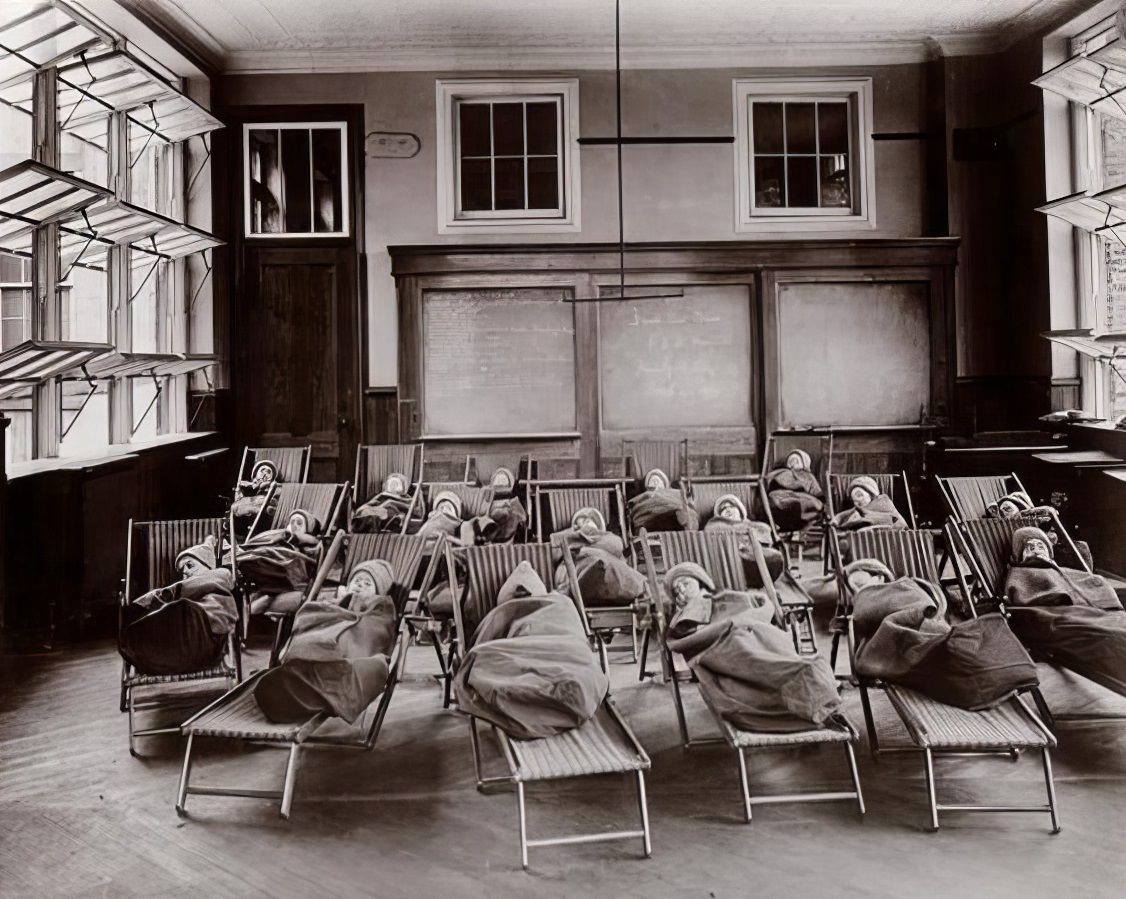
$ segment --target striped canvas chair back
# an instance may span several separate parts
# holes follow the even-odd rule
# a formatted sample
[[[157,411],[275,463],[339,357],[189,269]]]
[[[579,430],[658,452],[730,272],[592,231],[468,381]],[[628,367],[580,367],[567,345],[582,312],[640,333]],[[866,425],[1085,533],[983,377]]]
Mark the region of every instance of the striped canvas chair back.
[[[811,457],[810,470],[819,480],[827,467],[832,448],[832,435],[789,434],[791,433],[772,435],[768,438],[763,458],[762,474],[764,475],[782,466],[790,453],[796,450],[803,450]]]
[[[852,554],[854,559],[874,559],[886,565],[894,576],[919,578],[932,584],[939,584],[939,573],[935,550],[933,531],[879,527],[871,527],[851,532],[849,538],[852,543]]]
[[[755,499],[758,490],[757,479],[751,480],[727,481],[709,481],[705,482],[690,480],[685,488],[686,499],[690,501],[701,516],[710,516],[718,497],[728,494],[736,495],[744,504],[750,517],[754,515]]]
[[[456,619],[462,646],[466,649],[470,648],[474,630],[487,613],[496,607],[498,593],[506,580],[521,562],[528,561],[549,591],[554,583],[554,566],[551,543],[530,543],[526,544],[499,544],[469,547],[450,551],[461,556],[465,563],[467,589]]]
[[[1031,522],[1019,517],[1014,519],[992,518],[980,518],[962,521],[960,527],[966,539],[973,561],[986,589],[994,598],[1001,598],[1004,593],[1004,585],[1008,564],[1011,556],[1012,536],[1017,529]]]
[[[548,514],[540,533],[541,540],[551,534],[568,529],[576,512],[583,508],[595,508],[602,514],[608,530],[627,540],[626,527],[620,495],[620,488],[616,486],[602,487],[547,488],[539,491],[538,495],[546,499]]]
[[[946,502],[955,518],[960,521],[985,518],[988,507],[1013,490],[1021,488],[1019,482],[1011,475],[996,475],[998,476],[942,477],[937,478]]]
[[[734,535],[697,532],[654,532],[645,534],[650,547],[658,549],[659,559],[654,559],[658,569],[654,574],[661,578],[674,566],[683,562],[695,562],[710,574],[718,590],[747,590],[747,584],[745,572]]]
[[[671,483],[675,484],[688,475],[688,440],[684,439],[676,441],[623,441],[622,452],[625,476],[637,480],[644,478],[646,473],[654,469],[659,469],[668,475]]]
[[[274,463],[278,470],[278,480],[283,483],[296,484],[303,483],[307,480],[309,463],[311,454],[311,445],[300,447],[247,447],[244,453],[241,477],[245,479],[249,478],[255,464],[260,461],[267,460]]]
[[[221,518],[143,521],[130,521],[127,545],[126,576],[127,601],[151,590],[181,580],[175,566],[176,556],[185,549],[203,543],[209,535],[218,539],[223,524]]]
[[[457,482],[432,482],[427,485],[427,510],[432,509],[434,497],[441,491],[450,491],[459,497],[462,503],[464,516],[470,517],[484,515],[488,513],[494,499],[494,490],[490,487],[483,487]]]
[[[336,525],[346,485],[327,483],[299,484],[282,484],[277,486],[277,501],[272,521],[275,527],[284,527],[291,513],[298,509],[303,509],[315,515],[322,525],[322,536],[329,535]]]
[[[514,476],[517,482],[521,483],[536,477],[536,462],[530,455],[517,453],[490,452],[467,455],[464,476],[465,483],[487,486],[491,483],[491,479],[498,468],[507,468]]]
[[[419,571],[424,552],[424,538],[419,535],[403,535],[384,533],[365,533],[349,535],[340,578],[341,583],[347,583],[356,564],[373,559],[382,559],[390,564],[394,573],[395,581],[392,590],[392,598],[400,611],[404,608]]]
[[[910,496],[905,474],[899,473],[851,473],[845,474],[829,473],[827,477],[827,486],[826,495],[828,500],[830,517],[852,505],[851,499],[848,495],[848,486],[856,477],[865,476],[873,479],[881,492],[891,498],[900,512],[905,515],[909,525],[915,526],[913,510],[910,503]]]
[[[392,473],[400,473],[407,477],[412,485],[418,484],[422,479],[423,457],[423,447],[419,444],[381,444],[358,446],[355,477],[356,491],[356,498],[359,503],[366,502],[381,491],[384,480]]]

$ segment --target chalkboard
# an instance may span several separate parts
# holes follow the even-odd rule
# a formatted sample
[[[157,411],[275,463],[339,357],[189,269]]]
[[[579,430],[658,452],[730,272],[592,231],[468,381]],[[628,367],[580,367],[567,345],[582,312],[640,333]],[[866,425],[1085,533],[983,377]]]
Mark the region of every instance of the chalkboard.
[[[778,289],[781,425],[792,427],[819,425],[903,425],[920,423],[922,411],[929,408],[931,366],[928,285],[922,282],[890,283],[782,283]]]
[[[684,287],[684,298],[646,299],[604,302],[599,306],[601,378],[603,428],[619,430],[708,426],[750,426],[752,375],[750,305],[747,287],[720,285]]]
[[[574,304],[564,302],[565,290],[489,290],[430,291],[423,296],[423,389],[424,435],[432,436],[573,432],[575,428]]]

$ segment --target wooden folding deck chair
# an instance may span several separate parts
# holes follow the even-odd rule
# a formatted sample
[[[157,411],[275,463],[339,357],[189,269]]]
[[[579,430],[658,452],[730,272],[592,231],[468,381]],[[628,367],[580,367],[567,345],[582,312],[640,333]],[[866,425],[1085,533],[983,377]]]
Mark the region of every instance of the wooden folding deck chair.
[[[767,440],[763,456],[763,463],[758,482],[759,505],[762,515],[777,535],[783,546],[796,549],[797,564],[788,566],[800,576],[800,564],[804,556],[804,546],[807,539],[822,540],[824,525],[824,512],[819,519],[797,530],[783,531],[776,525],[769,502],[765,476],[783,464],[788,455],[797,450],[804,450],[811,458],[810,470],[824,490],[823,480],[832,452],[832,435],[818,435],[795,433],[772,434]]]
[[[458,496],[462,503],[464,517],[473,517],[487,515],[495,497],[495,492],[491,486],[481,486],[459,482],[428,482],[425,486],[427,512],[433,508],[434,499],[438,493],[445,491],[451,492]]]
[[[254,697],[255,686],[264,672],[257,673],[182,724],[179,730],[188,737],[176,801],[177,815],[185,816],[188,795],[201,795],[273,799],[280,799],[280,816],[288,820],[293,800],[300,750],[306,746],[330,746],[371,750],[377,740],[396,685],[401,679],[406,650],[406,631],[400,627],[392,656],[386,689],[344,734],[322,732],[322,726],[335,719],[325,713],[314,713],[302,722],[276,724],[268,720],[260,710]],[[289,750],[281,791],[239,787],[193,786],[190,781],[195,737],[256,741]],[[408,593],[416,578],[422,558],[422,538],[387,534],[364,534],[350,535],[338,530],[308,594],[315,598],[325,585],[331,569],[342,561],[341,583],[345,583],[356,565],[369,559],[386,559],[395,573],[392,595],[401,619]]]
[[[1054,735],[1020,697],[1014,697],[989,710],[971,711],[944,704],[912,689],[857,676],[872,758],[876,760],[881,752],[922,752],[929,809],[929,831],[939,830],[938,812],[1018,812],[1049,813],[1054,834],[1060,831],[1049,751],[1057,745]],[[1047,805],[941,805],[937,802],[934,763],[935,755],[993,754],[1005,753],[1015,760],[1020,750],[1040,750],[1047,795]],[[885,564],[896,577],[917,577],[939,587],[934,531],[876,528],[856,531],[855,558],[873,558]],[[881,748],[872,712],[869,689],[881,688],[904,726],[913,745]],[[854,673],[856,642],[849,598],[849,651]],[[946,539],[951,539],[952,524],[946,525]]]
[[[632,541],[626,516],[623,491],[620,483],[592,486],[581,486],[582,481],[576,481],[573,487],[535,485],[532,504],[537,507],[537,537],[539,541],[550,540],[553,534],[570,529],[574,514],[582,508],[593,508],[598,510],[606,523],[607,531],[620,537],[627,552],[632,552]],[[604,651],[617,651],[617,647],[606,646],[605,636],[615,631],[628,631],[631,636],[630,646],[621,649],[630,652],[635,663],[638,658],[640,630],[646,614],[645,604],[639,600],[625,606],[585,608],[589,629],[600,639]]]
[[[485,453],[467,454],[464,473],[464,481],[469,484],[485,487],[491,486],[493,477],[499,468],[507,468],[515,478],[511,495],[520,500],[528,516],[528,521],[519,540],[529,539],[535,528],[532,498],[532,482],[538,478],[538,464],[536,459],[527,453],[501,452],[489,452]]]
[[[995,608],[1005,613],[1005,583],[1011,554],[1012,534],[1020,527],[1035,523],[1045,512],[1053,518],[1053,530],[1066,542],[1071,553],[1087,573],[1091,570],[1059,519],[1054,510],[1040,510],[1036,515],[1026,513],[1013,519],[987,518],[968,520],[954,524],[950,529],[955,570],[974,615],[981,608]],[[1061,667],[1118,695],[1123,695],[1120,685],[1101,676],[1098,672],[1071,665],[1064,665],[1044,652],[1037,650],[1032,653],[1037,660]],[[1040,694],[1035,692],[1038,708],[1050,725],[1057,721],[1074,721],[1126,718],[1122,713],[1098,714],[1058,714],[1050,711]]]
[[[825,541],[823,545],[824,568],[825,574],[830,572],[836,550],[840,550],[839,543],[840,533],[831,527],[832,520],[840,511],[851,508],[852,503],[847,486],[858,477],[868,477],[874,480],[880,492],[893,500],[897,510],[901,512],[910,528],[916,528],[917,524],[906,472],[886,473],[838,473],[831,470],[826,473],[824,487],[826,499],[825,506]],[[838,546],[831,548],[829,540],[837,540]]]
[[[360,445],[357,449],[357,454],[353,487],[353,505],[357,508],[372,499],[381,491],[384,480],[392,473],[403,474],[409,481],[410,507],[405,515],[401,532],[405,533],[419,498],[419,486],[423,481],[424,461],[424,449],[422,443],[410,444],[380,444]]]
[[[695,746],[725,742],[737,753],[744,817],[746,822],[751,822],[753,805],[798,802],[855,800],[862,816],[865,810],[853,745],[859,734],[843,715],[838,715],[822,726],[799,732],[782,733],[742,730],[727,722],[708,701],[707,693],[699,691],[720,729],[721,737],[694,739],[690,733],[683,703],[682,685],[696,682],[689,668],[679,667],[667,641],[668,618],[664,613],[664,605],[671,601],[664,588],[663,572],[681,562],[695,562],[710,574],[718,590],[748,590],[742,561],[733,535],[696,532],[676,532],[648,533],[643,530],[639,541],[646,559],[646,567],[657,620],[663,664],[671,690],[683,745],[686,749]],[[836,743],[844,746],[853,787],[851,791],[784,794],[751,796],[746,757],[746,750],[786,748],[821,743]],[[769,577],[761,548],[752,540],[756,561],[780,620],[784,611]]]
[[[1002,475],[950,477],[936,476],[935,480],[951,514],[956,521],[986,518],[988,506],[1014,491],[1028,492],[1014,472]]]
[[[478,789],[484,791],[491,786],[516,784],[521,864],[527,870],[529,848],[580,843],[640,839],[645,858],[652,854],[644,774],[651,761],[608,695],[595,716],[583,725],[556,736],[530,740],[511,739],[502,729],[489,724],[508,772],[500,776],[484,776],[477,719],[470,717],[470,729]],[[528,839],[525,787],[528,783],[605,774],[632,774],[636,777],[641,829],[580,834],[534,839]],[[479,622],[496,604],[497,595],[510,573],[523,561],[528,561],[546,585],[555,578],[551,544],[531,543],[458,548],[446,544],[447,570],[455,571],[454,555],[462,558],[467,576],[467,588],[463,601],[454,605],[459,643],[468,651],[473,645],[466,614],[471,613],[471,622]],[[565,557],[575,609],[586,630],[586,620],[574,568],[569,557]]]
[[[641,482],[650,470],[659,469],[668,476],[671,486],[677,487],[682,479],[688,476],[688,459],[689,447],[687,438],[680,440],[622,440],[622,464],[625,477],[636,482]]]
[[[126,607],[144,593],[182,580],[175,566],[176,556],[185,549],[202,543],[210,536],[218,540],[223,525],[220,518],[153,521],[128,521],[126,571],[120,598],[119,633]],[[151,696],[141,701],[135,697],[136,690],[193,682],[224,680],[229,687],[242,679],[240,643],[242,625],[240,620],[228,641],[226,657],[216,666],[198,671],[174,675],[151,675],[138,672],[126,660],[122,662],[119,708],[128,714],[129,742],[130,753],[136,756],[135,737],[179,732],[178,726],[137,729],[135,725],[136,712],[182,705],[194,697],[169,691],[170,695]],[[240,619],[244,616],[241,597],[236,591],[236,600]]]
[[[242,455],[237,481],[249,479],[255,465],[261,461],[272,461],[278,468],[278,480],[283,483],[305,483],[308,477],[312,449],[311,445],[292,447],[245,447]]]
[[[681,484],[682,495],[702,518],[711,514],[716,501],[722,496],[730,494],[739,498],[743,503],[749,516],[753,516],[757,502],[759,474],[741,478],[727,477],[722,480],[687,478]]]

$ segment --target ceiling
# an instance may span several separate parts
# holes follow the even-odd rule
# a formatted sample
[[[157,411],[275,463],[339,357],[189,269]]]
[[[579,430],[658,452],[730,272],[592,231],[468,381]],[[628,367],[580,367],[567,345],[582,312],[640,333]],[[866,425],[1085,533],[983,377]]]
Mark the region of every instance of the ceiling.
[[[184,41],[217,69],[236,72],[569,68],[599,68],[613,65],[614,0],[116,0]],[[704,0],[622,0],[623,65],[636,67],[837,64],[862,58],[867,62],[915,61],[938,49],[948,54],[989,52],[1095,6],[1096,0]]]

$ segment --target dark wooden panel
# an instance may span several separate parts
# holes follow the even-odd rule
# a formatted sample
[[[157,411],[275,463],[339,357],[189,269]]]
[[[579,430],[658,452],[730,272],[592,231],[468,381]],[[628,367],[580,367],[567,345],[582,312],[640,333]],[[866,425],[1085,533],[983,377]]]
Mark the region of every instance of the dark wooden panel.
[[[387,391],[367,391],[364,396],[364,426],[363,443],[368,444],[394,444],[399,442],[398,400],[397,390]]]

